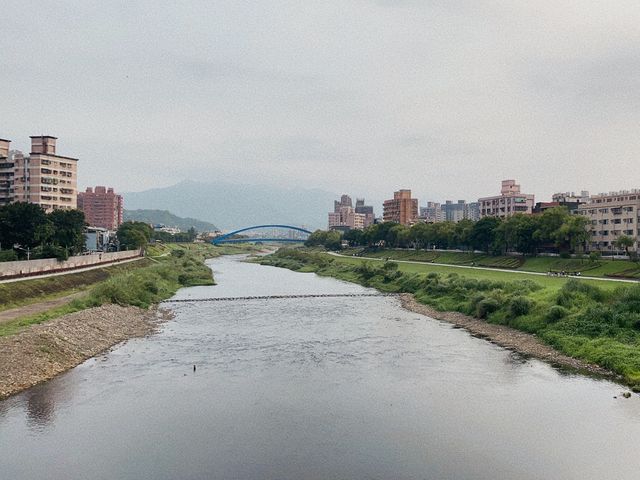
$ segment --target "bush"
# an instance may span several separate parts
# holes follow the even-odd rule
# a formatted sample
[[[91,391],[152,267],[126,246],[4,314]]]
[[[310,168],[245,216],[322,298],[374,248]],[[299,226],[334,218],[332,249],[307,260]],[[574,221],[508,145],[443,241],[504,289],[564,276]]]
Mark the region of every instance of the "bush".
[[[184,257],[185,253],[185,251],[181,249],[175,249],[171,251],[171,255],[178,258]]]
[[[16,253],[13,249],[9,249],[11,250],[0,250],[0,262],[13,261],[17,261],[18,257]]]
[[[563,307],[558,305],[554,305],[550,307],[545,316],[546,321],[550,323],[554,323],[562,319],[567,316],[568,310]]]
[[[528,298],[521,296],[515,296],[510,302],[509,307],[509,311],[512,317],[516,317],[528,314],[530,311],[532,306],[532,302]]]
[[[485,319],[492,313],[498,310],[500,306],[496,299],[491,298],[487,298],[482,300],[477,304],[476,308],[476,312],[475,316],[481,319]]]
[[[570,253],[568,252],[561,252],[559,255],[560,258],[565,259],[570,259],[571,257]]]

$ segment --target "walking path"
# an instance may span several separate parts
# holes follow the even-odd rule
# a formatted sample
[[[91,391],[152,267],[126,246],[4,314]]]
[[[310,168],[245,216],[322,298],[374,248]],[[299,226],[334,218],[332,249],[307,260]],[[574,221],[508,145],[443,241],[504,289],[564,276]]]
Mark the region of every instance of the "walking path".
[[[52,299],[3,311],[0,311],[0,324],[6,323],[19,318],[35,315],[67,304],[86,293],[87,292],[76,292],[72,294]]]
[[[107,268],[114,265],[117,265],[140,260],[147,257],[136,256],[136,257],[113,262],[111,263],[104,263],[92,266],[75,269],[65,270],[66,271],[37,275],[25,276],[23,277],[0,280],[0,283],[9,283],[51,277],[70,274],[82,272],[100,268]]]
[[[497,268],[447,264],[441,263],[401,260],[389,259],[392,261],[399,263],[448,267],[466,269],[471,269],[503,272],[527,275],[548,276],[547,273]],[[613,278],[607,277],[579,276],[573,276],[561,277],[564,278],[571,278],[604,281],[627,283],[638,283],[639,280]],[[344,258],[357,258],[376,261],[386,261],[382,258],[344,255],[334,252],[327,252],[331,255]]]

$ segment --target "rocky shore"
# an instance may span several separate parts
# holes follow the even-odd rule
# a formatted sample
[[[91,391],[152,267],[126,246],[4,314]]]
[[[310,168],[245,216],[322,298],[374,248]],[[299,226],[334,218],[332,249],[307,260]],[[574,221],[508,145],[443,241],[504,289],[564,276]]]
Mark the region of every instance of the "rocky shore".
[[[160,322],[167,317],[168,313],[157,309],[145,310],[134,307],[125,307],[110,304],[58,317],[43,324],[33,326],[17,334],[0,338],[0,400],[49,379],[76,366],[86,360],[129,338],[144,336],[154,331]]]
[[[417,302],[412,294],[400,294],[400,300],[404,309],[436,319],[448,322],[465,329],[474,335],[485,339],[503,347],[531,357],[543,360],[556,366],[566,367],[580,371],[610,377],[618,380],[622,377],[597,365],[590,364],[563,354],[543,343],[536,336],[502,325],[497,325],[457,312],[444,312],[438,311],[426,305]]]

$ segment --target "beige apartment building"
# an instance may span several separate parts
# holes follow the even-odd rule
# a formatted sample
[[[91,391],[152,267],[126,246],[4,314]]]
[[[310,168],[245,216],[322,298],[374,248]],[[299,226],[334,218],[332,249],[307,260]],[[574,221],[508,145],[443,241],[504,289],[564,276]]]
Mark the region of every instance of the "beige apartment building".
[[[418,199],[411,198],[411,189],[403,189],[398,191],[394,192],[394,198],[389,200],[385,200],[383,204],[383,220],[386,222],[393,222],[405,225],[410,225],[416,222],[418,218]]]
[[[614,251],[618,250],[613,244],[623,234],[634,238],[635,242],[633,250],[638,250],[638,238],[640,234],[640,228],[638,223],[640,216],[640,188],[629,191],[623,191],[594,195],[585,203],[579,204],[577,213],[589,219],[589,229],[591,236],[589,243],[589,250]]]
[[[14,184],[13,201],[34,203],[39,205],[48,213],[57,209],[69,210],[77,208],[77,159],[69,157],[58,155],[56,151],[56,137],[48,136],[31,136],[31,151],[28,157],[18,152],[13,154],[14,168]]]
[[[10,146],[11,140],[0,139],[0,206],[11,202],[13,198],[14,168],[14,164],[9,157]]]
[[[513,179],[501,181],[501,190],[500,195],[481,198],[479,200],[480,218],[490,216],[502,218],[507,218],[518,213],[525,214],[531,214],[534,206],[534,195],[521,193],[520,185]]]

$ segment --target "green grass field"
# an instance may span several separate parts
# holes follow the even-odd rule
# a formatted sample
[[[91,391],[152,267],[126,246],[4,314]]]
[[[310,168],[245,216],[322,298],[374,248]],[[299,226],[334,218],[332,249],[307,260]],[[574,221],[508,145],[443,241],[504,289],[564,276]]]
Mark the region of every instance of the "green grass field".
[[[586,258],[582,259],[573,258],[567,259],[556,257],[525,257],[503,256],[491,256],[483,254],[458,252],[445,252],[418,250],[403,250],[389,249],[367,250],[359,248],[353,248],[342,251],[343,255],[359,255],[374,258],[388,258],[395,260],[417,261],[428,263],[439,263],[455,265],[468,265],[543,273],[552,272],[579,272],[583,275],[598,277],[607,277],[635,279],[640,279],[640,264],[625,260],[607,260],[601,259],[593,262]]]
[[[477,279],[484,279],[498,281],[510,281],[527,279],[537,283],[546,288],[548,287],[554,290],[561,288],[568,280],[568,278],[562,277],[554,277],[543,275],[531,275],[524,271],[515,270],[513,271],[485,270],[461,266],[450,266],[434,265],[427,263],[423,264],[411,263],[399,263],[399,270],[403,272],[421,274],[426,274],[432,272],[443,274],[453,273]],[[354,265],[360,264],[367,261],[372,262],[378,261],[383,262],[385,257],[378,260],[368,260],[357,257],[341,257],[324,254],[331,258],[334,258],[336,262]],[[615,282],[587,279],[580,279],[580,281],[586,282],[597,286],[604,289],[610,290],[619,285]]]

